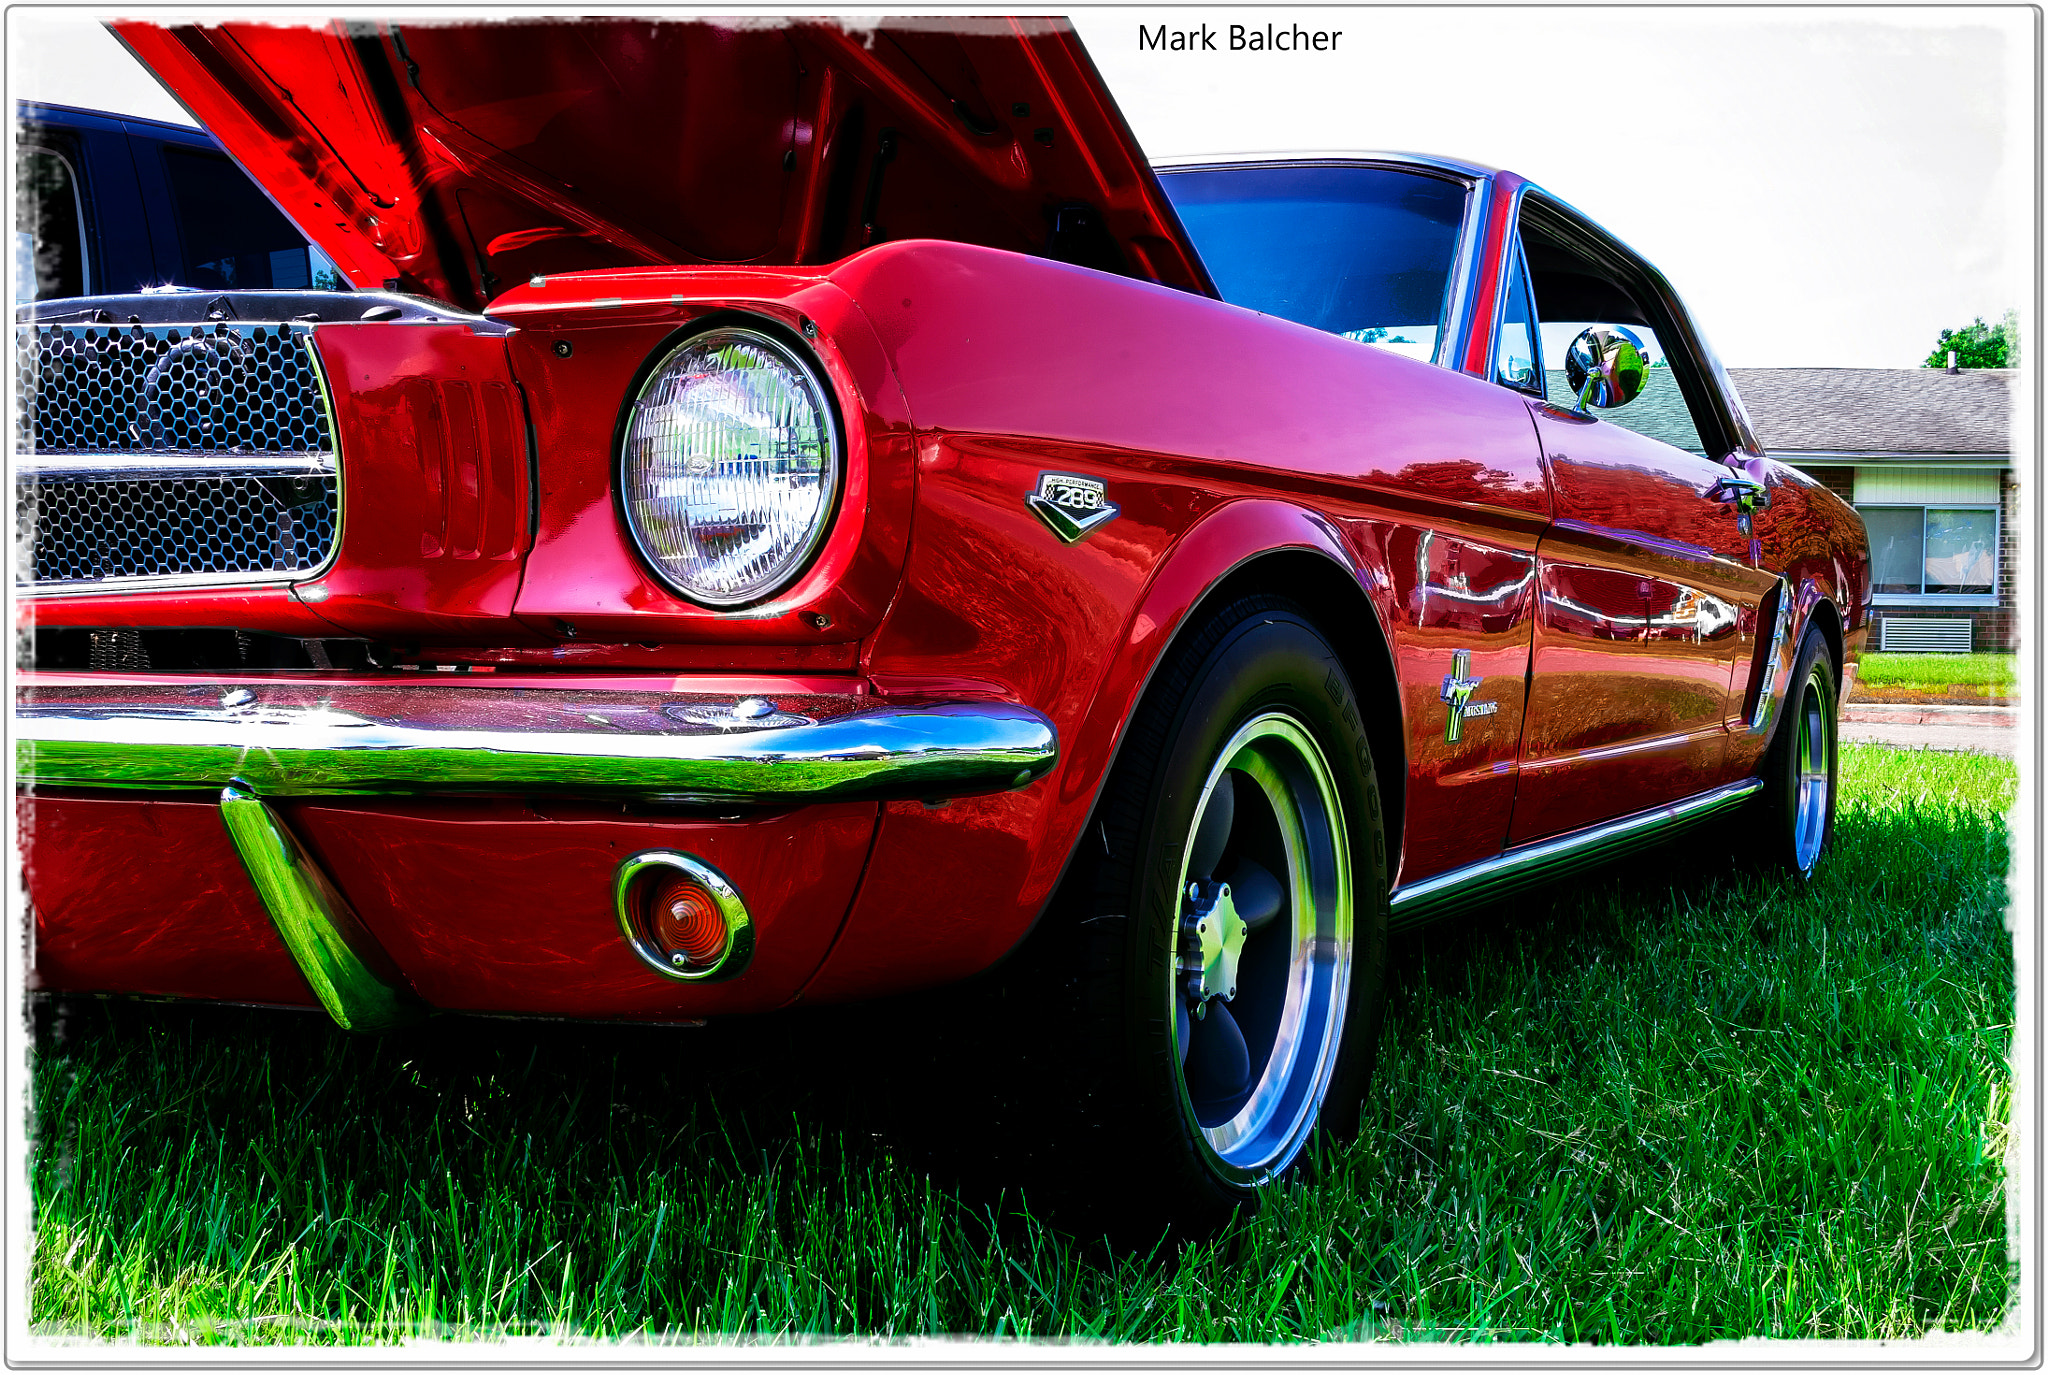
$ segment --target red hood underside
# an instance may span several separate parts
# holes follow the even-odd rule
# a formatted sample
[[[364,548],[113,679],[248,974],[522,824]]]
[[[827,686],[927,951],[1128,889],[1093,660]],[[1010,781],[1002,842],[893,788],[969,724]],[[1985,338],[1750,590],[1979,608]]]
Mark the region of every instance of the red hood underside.
[[[1175,214],[1070,25],[1059,19],[893,19],[867,30],[826,21],[601,19],[479,24],[338,21],[313,28],[241,23],[171,27],[125,20],[110,26],[356,285],[413,291],[474,309],[533,275],[619,266],[826,263],[885,239],[944,238],[1053,257],[1214,294]]]

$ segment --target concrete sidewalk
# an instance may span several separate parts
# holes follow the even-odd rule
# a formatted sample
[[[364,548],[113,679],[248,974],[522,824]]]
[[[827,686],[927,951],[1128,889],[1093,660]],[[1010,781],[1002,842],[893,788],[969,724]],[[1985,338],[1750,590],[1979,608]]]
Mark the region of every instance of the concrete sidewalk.
[[[2017,744],[2018,708],[2000,706],[1867,704],[1846,704],[1840,710],[1840,737],[1843,742],[1950,751],[1978,751],[2012,758]]]

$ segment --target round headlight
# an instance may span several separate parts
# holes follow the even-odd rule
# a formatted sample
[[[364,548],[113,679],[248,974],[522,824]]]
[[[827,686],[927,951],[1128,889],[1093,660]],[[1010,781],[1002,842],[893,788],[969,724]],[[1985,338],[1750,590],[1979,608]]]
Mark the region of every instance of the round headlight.
[[[841,476],[838,445],[825,385],[813,369],[792,350],[764,333],[742,328],[719,328],[686,340],[655,368],[637,397],[624,439],[622,490],[627,524],[648,564],[675,590],[706,605],[731,606],[756,601],[778,590],[802,568],[824,534]]]

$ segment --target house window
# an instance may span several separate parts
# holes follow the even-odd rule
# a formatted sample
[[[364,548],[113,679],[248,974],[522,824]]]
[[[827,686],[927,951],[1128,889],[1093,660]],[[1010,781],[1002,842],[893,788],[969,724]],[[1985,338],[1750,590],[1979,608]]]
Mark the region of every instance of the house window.
[[[1871,539],[1873,593],[1879,604],[1942,600],[1995,601],[1998,560],[1999,525],[1997,507],[1859,506]]]

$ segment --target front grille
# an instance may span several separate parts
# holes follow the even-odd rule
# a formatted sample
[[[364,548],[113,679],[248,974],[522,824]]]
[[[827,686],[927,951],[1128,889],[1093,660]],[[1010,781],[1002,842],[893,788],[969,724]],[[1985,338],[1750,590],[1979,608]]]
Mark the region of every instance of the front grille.
[[[333,475],[251,476],[23,481],[16,490],[16,539],[33,550],[33,583],[94,582],[124,578],[191,576],[200,581],[244,573],[289,573],[318,567],[333,543],[337,485]]]
[[[305,324],[224,322],[201,325],[18,324],[17,535],[24,555],[19,580],[39,588],[113,584],[142,580],[228,582],[284,578],[318,569],[333,551],[341,495],[329,419]]]

